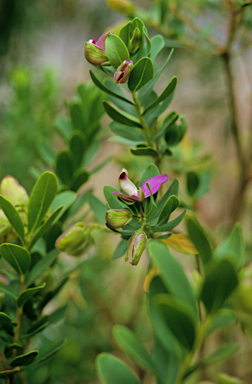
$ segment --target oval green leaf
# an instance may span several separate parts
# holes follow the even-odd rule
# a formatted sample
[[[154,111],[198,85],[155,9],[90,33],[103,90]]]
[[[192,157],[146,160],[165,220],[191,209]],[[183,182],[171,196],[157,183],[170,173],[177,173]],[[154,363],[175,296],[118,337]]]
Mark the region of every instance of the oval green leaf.
[[[130,369],[126,364],[116,357],[108,353],[101,353],[96,360],[96,364],[99,375],[101,378],[103,383],[108,384],[141,384],[137,377]]]
[[[32,351],[28,353],[17,357],[10,362],[10,366],[12,367],[25,366],[31,364],[34,360],[38,354],[38,351]]]
[[[147,57],[140,59],[133,68],[129,78],[128,85],[129,88],[132,92],[136,92],[152,79],[154,75],[154,69],[152,61]]]
[[[113,120],[118,122],[129,126],[142,128],[142,127],[138,120],[135,116],[129,114],[121,110],[119,111],[106,102],[103,102],[103,105],[106,112]]]
[[[128,50],[126,46],[121,38],[113,34],[109,34],[106,39],[105,42],[105,47],[106,53],[111,65],[116,69],[120,66],[122,62],[126,60],[130,60],[130,58]]]
[[[0,252],[3,258],[20,274],[24,274],[28,269],[30,265],[31,259],[31,257],[28,251],[24,248],[20,246],[13,244],[7,243],[9,244],[5,243],[0,246]]]
[[[39,226],[51,204],[57,192],[57,180],[54,174],[50,172],[44,172],[41,176],[37,181],[32,191],[29,203],[28,210],[28,230],[30,234]]]
[[[27,289],[21,293],[22,294],[18,297],[17,302],[18,306],[21,307],[33,296],[38,292],[45,287],[46,284],[44,282],[44,284],[38,287],[31,288]]]
[[[21,218],[18,212],[14,206],[6,199],[2,196],[0,194],[0,205],[10,223],[13,227],[19,236],[23,243],[24,244],[25,243],[24,226]]]

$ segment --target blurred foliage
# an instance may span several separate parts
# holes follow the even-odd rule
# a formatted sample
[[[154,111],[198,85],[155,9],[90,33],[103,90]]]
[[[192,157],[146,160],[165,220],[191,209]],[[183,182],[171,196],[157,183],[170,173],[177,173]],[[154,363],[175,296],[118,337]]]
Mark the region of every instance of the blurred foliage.
[[[38,157],[38,146],[42,139],[46,138],[52,138],[52,127],[58,107],[57,98],[59,94],[59,86],[54,73],[51,69],[45,69],[39,76],[35,76],[28,67],[15,67],[10,73],[11,95],[8,103],[3,103],[2,112],[0,121],[1,131],[0,173],[1,177],[10,174],[22,181],[26,188],[30,189],[32,184],[32,179],[29,170],[30,164],[35,164]]]

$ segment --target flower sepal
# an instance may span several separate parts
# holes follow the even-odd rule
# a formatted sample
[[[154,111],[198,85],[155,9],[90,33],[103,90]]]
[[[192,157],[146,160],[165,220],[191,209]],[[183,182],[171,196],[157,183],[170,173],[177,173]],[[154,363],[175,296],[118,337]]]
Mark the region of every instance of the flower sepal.
[[[106,212],[106,221],[109,227],[115,229],[122,227],[128,224],[132,221],[132,215],[130,211],[125,209],[111,209]]]

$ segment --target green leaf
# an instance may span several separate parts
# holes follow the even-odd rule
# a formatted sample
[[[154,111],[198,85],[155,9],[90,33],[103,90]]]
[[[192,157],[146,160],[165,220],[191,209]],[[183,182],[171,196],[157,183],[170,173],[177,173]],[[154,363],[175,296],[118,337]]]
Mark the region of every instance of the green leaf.
[[[30,352],[25,354],[17,357],[10,362],[10,366],[12,367],[25,366],[31,364],[34,360],[38,354],[38,351],[32,351]]]
[[[165,62],[158,72],[155,74],[154,78],[141,89],[139,93],[139,98],[142,99],[142,104],[146,104],[145,103],[144,99],[149,97],[149,94],[152,90],[155,84],[162,73],[170,58],[173,52],[173,48],[170,52],[170,53]]]
[[[33,365],[44,362],[45,361],[52,357],[54,355],[61,350],[65,343],[65,340],[62,340],[62,341],[55,343],[55,344],[52,349],[48,352],[47,352],[38,359],[37,360],[33,362]]]
[[[124,256],[128,248],[128,240],[126,240],[122,239],[120,243],[118,245],[113,254],[112,259],[116,259],[121,257]]]
[[[33,296],[40,291],[40,290],[44,288],[46,284],[45,283],[39,287],[29,288],[22,292],[20,296],[18,297],[17,302],[18,306],[21,307]]]
[[[151,38],[152,47],[151,48],[151,54],[150,59],[151,57],[152,62],[154,62],[156,58],[159,53],[163,48],[165,46],[165,42],[163,36],[159,35],[155,35],[155,36]]]
[[[151,163],[143,172],[141,176],[139,184],[140,186],[147,180],[155,176],[158,176],[160,174],[159,170],[155,164]]]
[[[63,206],[63,207],[59,212],[57,217],[55,218],[54,223],[58,221],[63,214],[68,210],[76,200],[77,196],[77,195],[75,192],[71,191],[65,191],[58,193],[53,200],[52,204],[51,205],[51,212],[54,212],[59,208]]]
[[[171,384],[175,383],[178,372],[178,360],[173,357],[164,347],[158,338],[156,337],[155,343],[153,349],[153,354],[152,358],[159,376],[157,379],[157,384],[167,384],[168,382],[168,378]]]
[[[165,89],[159,97],[158,97],[143,113],[144,116],[149,110],[153,108],[167,98],[173,93],[174,93],[177,83],[177,77],[173,77]]]
[[[200,181],[198,176],[196,172],[191,171],[186,174],[187,188],[188,194],[191,196],[193,196],[197,190],[199,186]]]
[[[160,136],[161,138],[177,120],[179,117],[179,115],[175,112],[171,112],[165,119],[162,126],[159,131],[158,131],[156,135],[154,135],[153,140],[155,142],[160,139]]]
[[[158,339],[162,345],[172,358],[179,362],[183,360],[185,356],[185,350],[174,336],[170,329],[166,325],[164,317],[158,309],[158,307],[155,302],[156,295],[162,293],[167,293],[167,290],[160,277],[161,276],[154,276],[150,283],[148,295],[148,300],[150,317],[157,335]]]
[[[128,60],[130,60],[130,58],[128,50],[122,39],[114,34],[109,34],[106,39],[105,42],[105,47],[106,53],[111,65],[116,69],[121,65],[123,61]]]
[[[44,257],[35,264],[35,265],[29,273],[26,278],[25,282],[25,286],[28,287],[39,277],[41,276],[54,261],[58,255],[59,253],[60,252],[56,250],[58,249],[54,249],[45,256],[47,257]]]
[[[190,217],[186,219],[186,223],[189,237],[195,246],[204,265],[211,260],[212,256],[212,248],[209,240],[203,229],[198,222],[194,218]]]
[[[111,186],[104,186],[103,192],[106,199],[110,208],[113,209],[117,209],[126,208],[126,205],[119,200],[115,194],[112,193],[115,192],[120,192],[115,188],[114,188]]]
[[[157,224],[157,222],[159,222],[163,220],[168,221],[169,218],[171,213],[178,207],[179,203],[179,201],[177,197],[173,195],[171,195],[163,205],[159,204],[156,211],[153,215],[148,218],[147,223],[147,224],[152,226]]]
[[[108,384],[141,384],[136,375],[130,370],[126,364],[116,357],[108,353],[101,353],[96,360],[96,366],[100,377],[103,383]]]
[[[89,173],[88,171],[84,169],[80,169],[79,171],[75,173],[73,178],[71,182],[71,187],[72,191],[76,192],[82,185],[88,181],[89,177]]]
[[[10,223],[17,233],[24,244],[25,244],[24,227],[24,225],[20,216],[18,212],[14,206],[6,199],[2,196],[0,194],[0,205],[4,213],[8,219]]]
[[[91,78],[95,85],[103,91],[112,96],[130,104],[133,105],[133,103],[125,97],[124,97],[121,95],[112,91],[98,80],[98,79],[90,69],[90,74]]]
[[[40,332],[49,324],[49,316],[41,316],[37,321],[32,324],[28,330],[26,335],[23,337],[27,338],[31,337]]]
[[[208,271],[207,275],[203,284],[201,293],[200,297],[204,304],[208,313],[214,313],[220,309],[223,305],[226,300],[238,285],[238,278],[233,265],[227,260],[221,260],[218,264],[214,264],[210,271]]]
[[[135,129],[128,129],[130,128],[126,125],[115,122],[111,122],[110,125],[110,127],[111,131],[117,135],[130,140],[140,142],[145,142],[146,138],[139,130]]]
[[[219,313],[215,315],[212,323],[206,334],[207,336],[221,328],[226,327],[229,325],[233,325],[236,321],[235,315],[234,315],[233,311],[230,311],[226,309],[224,309],[217,312]]]
[[[104,101],[103,104],[104,108],[106,112],[111,118],[112,119],[120,123],[124,124],[128,126],[142,128],[141,124],[140,124],[138,119],[134,116],[127,113],[121,110],[119,111],[111,106],[111,105]]]
[[[178,262],[171,254],[168,249],[165,245],[155,240],[151,240],[147,245],[147,249],[152,261],[159,267],[160,271],[160,275],[168,291],[169,292],[184,303],[192,308],[194,315],[197,315],[196,300],[192,289],[184,272],[182,266]]]
[[[14,370],[8,370],[0,372],[0,379],[4,379],[12,377],[14,375],[20,371],[20,368],[18,368]]]
[[[128,86],[131,91],[134,92],[138,91],[141,88],[153,78],[154,74],[154,69],[152,61],[147,57],[140,59],[133,68],[133,69],[130,74],[130,76],[128,82]]]
[[[3,325],[7,325],[9,327],[14,327],[15,324],[13,322],[10,316],[9,316],[3,312],[0,312],[0,324]]]
[[[142,146],[134,149],[132,148],[130,149],[131,153],[137,156],[145,156],[158,157],[158,153],[154,148],[146,146]]]
[[[83,115],[81,105],[80,105],[77,103],[69,103],[69,109],[72,122],[73,126],[75,130],[79,130],[83,132],[85,132],[84,116]]]
[[[55,219],[59,216],[60,210],[61,212],[62,207],[60,207],[54,211],[50,217],[44,222],[42,226],[38,228],[38,229],[34,234],[29,246],[29,249],[32,249],[33,245],[43,236],[46,234],[46,233],[51,227],[55,221]]]
[[[75,132],[71,138],[70,145],[70,149],[76,161],[77,166],[79,166],[81,165],[85,149],[86,149],[87,144],[87,140],[82,132],[78,131],[76,132]]]
[[[1,291],[8,294],[9,295],[14,298],[16,298],[16,296],[15,296],[10,288],[6,287],[6,285],[1,282],[0,283],[0,291]]]
[[[28,269],[30,265],[31,261],[31,257],[28,251],[24,248],[20,246],[14,244],[8,243],[9,244],[5,243],[0,246],[0,252],[3,258],[15,269],[17,273],[22,274],[24,274]]]
[[[41,176],[37,181],[32,191],[31,196],[29,201],[28,212],[28,229],[29,233],[33,233],[34,230],[39,226],[51,204],[57,192],[57,182],[56,178],[54,174],[50,172],[44,172]]]
[[[65,117],[61,116],[56,120],[55,127],[56,129],[64,139],[67,143],[69,141],[72,135],[73,128],[72,127],[69,120]]]
[[[166,142],[168,146],[174,146],[178,145],[183,138],[185,133],[186,133],[187,127],[187,126],[184,119],[180,117],[181,123],[182,124],[176,124],[170,125],[168,129],[166,129],[165,138]]]
[[[132,24],[130,20],[126,25],[121,28],[119,32],[119,36],[124,43],[127,48],[131,37],[131,24]]]
[[[219,246],[214,252],[214,259],[219,260],[226,258],[231,261],[237,270],[241,268],[243,266],[244,256],[244,244],[242,234],[241,226],[237,223],[234,227],[231,233],[227,239],[221,244]]]
[[[174,297],[170,295],[161,293],[155,296],[155,303],[164,318],[166,325],[181,344],[185,348],[190,351],[193,348],[196,335],[194,319],[192,318],[190,310],[188,310],[187,305]]]
[[[57,155],[55,169],[57,175],[65,185],[70,185],[73,175],[75,168],[75,159],[71,151],[66,149],[65,149],[57,153]]]
[[[170,231],[174,228],[182,221],[185,216],[186,212],[186,210],[184,210],[179,216],[165,224],[158,225],[158,226],[153,228],[152,230],[155,232],[165,232]]]
[[[152,361],[151,357],[143,346],[136,338],[134,334],[127,328],[119,325],[113,326],[113,335],[116,341],[125,354],[131,358],[137,363],[141,366],[150,370],[155,374],[156,374],[155,368]]]
[[[4,352],[5,356],[8,358],[10,358],[12,356],[13,350],[15,350],[19,353],[21,353],[23,349],[23,346],[19,344],[15,343],[7,345],[6,346]]]
[[[221,347],[204,359],[198,362],[189,368],[189,369],[185,374],[183,378],[186,379],[189,375],[198,370],[213,364],[229,359],[236,354],[239,348],[239,344],[229,344]]]
[[[103,222],[104,223],[106,222],[105,217],[107,209],[106,205],[104,204],[97,198],[93,195],[90,195],[89,200],[89,204],[91,209],[97,218]]]

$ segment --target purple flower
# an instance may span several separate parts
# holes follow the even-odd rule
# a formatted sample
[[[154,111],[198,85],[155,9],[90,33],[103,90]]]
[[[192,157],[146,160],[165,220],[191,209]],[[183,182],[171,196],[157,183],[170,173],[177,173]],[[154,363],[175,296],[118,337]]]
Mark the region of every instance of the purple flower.
[[[125,60],[117,69],[114,75],[114,82],[115,84],[120,83],[126,83],[133,68],[133,62],[128,60]]]
[[[99,40],[94,39],[89,41],[85,43],[84,48],[84,53],[86,60],[90,63],[94,65],[101,65],[109,61],[105,51],[105,41],[107,37],[111,32],[107,32],[100,36]]]
[[[139,191],[137,188],[128,178],[126,169],[122,169],[122,170],[119,176],[119,183],[122,190],[127,193],[127,195],[123,193],[117,192],[112,192],[118,197],[123,200],[127,203],[128,202],[142,201],[146,198],[150,196],[150,191],[147,186],[147,182],[151,190],[152,194],[155,194],[160,188],[163,183],[167,181],[169,176],[165,174],[155,176],[148,179],[141,185]]]

